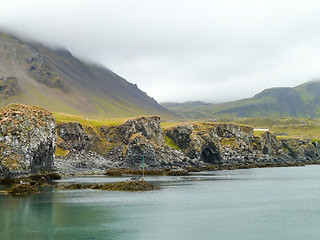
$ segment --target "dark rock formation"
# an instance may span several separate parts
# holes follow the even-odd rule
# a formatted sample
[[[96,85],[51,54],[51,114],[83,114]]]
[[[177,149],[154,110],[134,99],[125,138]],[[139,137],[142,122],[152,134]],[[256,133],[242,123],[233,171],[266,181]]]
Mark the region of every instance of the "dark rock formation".
[[[103,172],[107,168],[127,167],[130,168],[141,168],[144,160],[145,167],[149,169],[170,168],[181,168],[189,166],[201,166],[186,156],[185,154],[170,147],[165,144],[163,131],[160,125],[160,118],[157,116],[141,117],[129,120],[122,125],[109,127],[101,127],[97,133],[87,128],[85,130],[80,123],[63,123],[58,126],[58,133],[61,140],[58,144],[58,147],[71,151],[67,157],[56,159],[56,165],[59,171],[66,173],[78,173]]]
[[[260,137],[254,136],[252,127],[233,124],[207,123],[199,124],[182,124],[165,130],[165,132],[182,150],[188,157],[197,159],[210,164],[252,164],[269,163],[319,160],[320,153],[320,149],[313,145],[311,140],[291,139],[285,139],[279,140],[272,133],[267,132]]]
[[[33,78],[39,82],[51,88],[55,88],[59,89],[63,92],[65,93],[69,93],[69,90],[65,85],[59,76],[55,72],[50,64],[45,58],[44,56],[38,55],[32,55],[26,58],[26,62],[27,66],[26,72],[29,76]]]
[[[150,183],[146,181],[139,179],[141,180],[133,180],[122,182],[108,183],[102,184],[104,185],[94,184],[78,184],[80,183],[73,184],[66,186],[64,186],[64,188],[71,189],[91,189],[109,191],[150,191],[155,189],[155,187]]]
[[[71,122],[67,123],[63,123],[58,126],[57,130],[58,134],[64,141],[60,143],[58,143],[58,147],[59,147],[66,150],[71,150],[73,149],[79,151],[83,150],[87,151],[92,150],[94,143],[100,139],[98,135],[92,130],[94,129],[89,129],[85,131],[80,123],[76,122]]]
[[[117,133],[118,135],[125,144],[129,143],[131,137],[136,134],[140,134],[157,145],[161,147],[162,146],[164,146],[165,142],[164,140],[163,131],[160,125],[160,117],[158,116],[152,116],[150,117],[141,117],[133,119],[128,120],[127,122],[117,127]]]
[[[51,113],[43,109],[36,107],[30,107],[23,105],[18,105],[12,104],[0,111],[0,177],[11,177],[23,174],[37,173],[44,171],[52,171],[54,162],[54,154],[56,147],[56,125],[55,120]]]
[[[19,89],[16,78],[12,76],[0,76],[0,99],[4,100],[13,96],[18,95],[20,90]]]
[[[71,152],[63,159],[59,158],[56,165],[59,170],[65,173],[79,173],[102,172],[107,168],[122,168],[141,169],[143,162],[146,169],[152,170],[157,169],[173,168],[177,169],[215,165],[251,165],[256,164],[261,165],[277,163],[288,163],[314,161],[320,159],[320,149],[313,144],[311,140],[289,139],[279,139],[271,133],[267,132],[260,136],[253,136],[253,127],[235,124],[209,123],[183,123],[167,128],[163,131],[160,125],[160,118],[156,116],[131,119],[121,125],[109,127],[105,126],[98,129],[85,128],[79,123],[69,123],[61,124],[58,128],[58,133],[61,139],[58,146]],[[165,144],[164,133],[174,142],[182,150],[177,150]]]

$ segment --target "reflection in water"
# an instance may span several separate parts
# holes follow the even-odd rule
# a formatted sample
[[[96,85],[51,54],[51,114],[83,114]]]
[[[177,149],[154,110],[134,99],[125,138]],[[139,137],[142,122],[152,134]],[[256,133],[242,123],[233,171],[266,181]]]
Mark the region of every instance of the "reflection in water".
[[[159,189],[149,192],[109,192],[94,190],[58,190],[48,189],[42,193],[26,197],[16,197],[0,196],[0,239],[43,239],[47,240],[56,239],[152,239],[252,239],[257,240],[282,239],[318,239],[320,232],[318,225],[320,218],[320,206],[318,202],[320,198],[320,165],[296,168],[253,169],[199,173],[185,177],[148,177]],[[116,180],[103,176],[97,177],[87,176],[82,177],[63,179],[60,183],[73,181],[80,182],[106,182]]]

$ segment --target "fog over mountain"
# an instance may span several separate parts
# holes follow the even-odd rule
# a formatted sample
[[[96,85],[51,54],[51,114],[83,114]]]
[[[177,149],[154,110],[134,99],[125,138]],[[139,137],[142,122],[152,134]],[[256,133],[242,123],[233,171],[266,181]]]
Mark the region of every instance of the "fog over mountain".
[[[76,58],[67,49],[55,49],[49,48],[39,43],[27,41],[5,33],[0,32],[0,109],[11,103],[20,103],[40,106],[52,111],[97,118],[123,117],[158,114],[165,118],[172,118],[176,117],[166,109],[162,107],[152,98],[138,88],[137,85],[130,83],[107,68],[82,61]]]
[[[1,2],[0,15],[0,27],[20,35],[55,46],[62,46],[70,50],[74,55],[106,66],[140,88],[159,102],[170,101],[179,102],[191,100],[210,102],[223,102],[252,96],[257,92],[270,87],[292,87],[320,76],[320,31],[316,23],[320,22],[320,2],[313,0],[280,1],[272,0],[256,0],[201,1],[189,0],[185,1],[175,0],[152,1],[148,0],[111,0],[107,1],[93,0],[89,1],[81,0],[55,1],[51,0],[42,1],[38,0],[11,0]]]

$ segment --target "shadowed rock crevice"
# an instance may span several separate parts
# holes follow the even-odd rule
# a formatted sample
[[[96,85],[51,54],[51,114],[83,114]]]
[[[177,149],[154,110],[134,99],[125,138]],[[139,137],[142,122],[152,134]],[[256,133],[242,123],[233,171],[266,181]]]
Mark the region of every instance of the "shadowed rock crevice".
[[[52,145],[52,142],[46,143],[48,142],[42,142],[38,147],[38,149],[36,150],[32,160],[30,164],[31,173],[39,173],[39,170],[44,171],[50,171],[53,169],[54,161],[54,155],[52,154],[55,150],[55,146]]]
[[[208,145],[204,147],[203,148],[201,152],[200,158],[203,162],[212,164],[217,165],[223,164],[222,163],[222,157],[218,149],[213,145]]]

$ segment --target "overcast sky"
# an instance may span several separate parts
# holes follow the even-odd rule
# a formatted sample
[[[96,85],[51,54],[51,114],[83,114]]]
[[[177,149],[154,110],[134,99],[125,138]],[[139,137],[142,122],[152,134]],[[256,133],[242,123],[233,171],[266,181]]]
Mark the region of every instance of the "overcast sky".
[[[252,96],[265,88],[285,86],[295,86],[315,78],[320,78],[320,1],[304,0],[190,0],[66,0],[0,0],[0,27],[8,29],[12,32],[55,46],[64,46],[76,56],[104,65],[140,88],[159,102],[172,101],[202,100],[208,102],[223,102]]]

